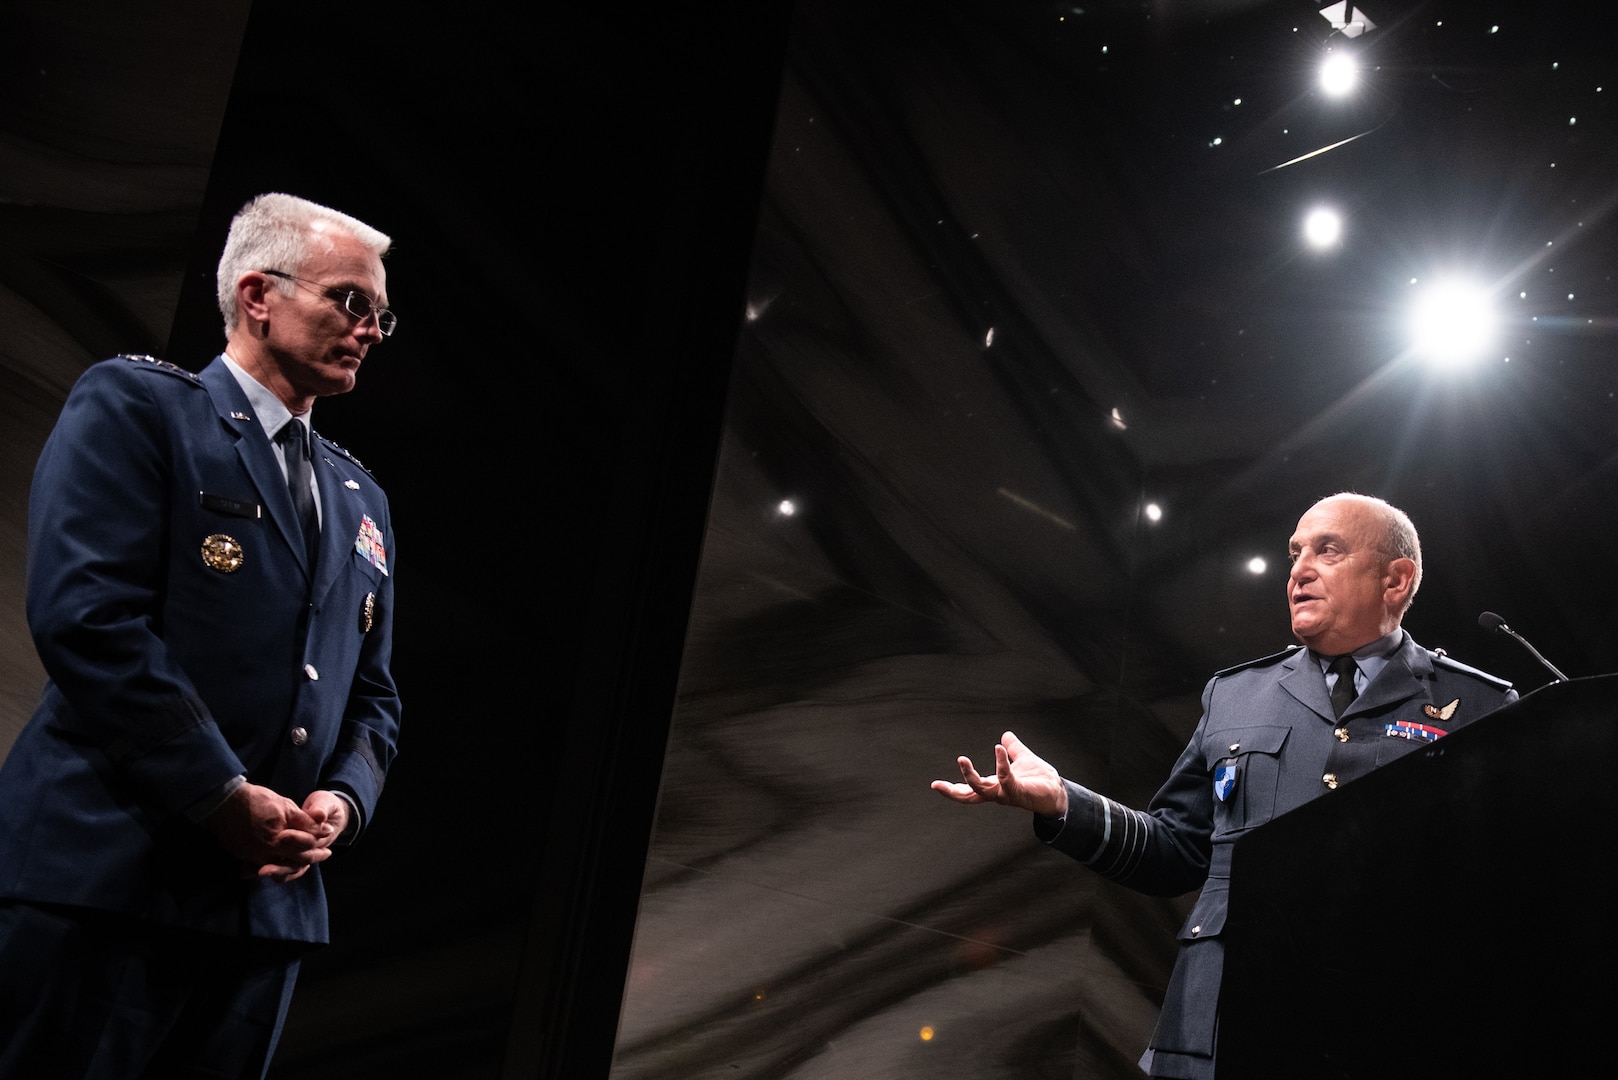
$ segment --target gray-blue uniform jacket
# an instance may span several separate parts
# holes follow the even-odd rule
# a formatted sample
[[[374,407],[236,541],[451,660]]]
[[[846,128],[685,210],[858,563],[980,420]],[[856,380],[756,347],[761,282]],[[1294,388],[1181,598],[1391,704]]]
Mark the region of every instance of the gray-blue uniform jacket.
[[[1070,808],[1063,822],[1035,818],[1040,837],[1112,880],[1148,894],[1170,896],[1203,889],[1179,934],[1180,948],[1154,1036],[1140,1066],[1154,1076],[1198,1078],[1212,1077],[1232,845],[1245,832],[1517,699],[1510,684],[1416,645],[1405,632],[1399,647],[1339,721],[1334,718],[1321,669],[1306,650],[1298,648],[1217,673],[1204,688],[1201,722],[1147,812],[1136,811],[1066,780]],[[1216,795],[1216,781],[1222,782],[1224,797]]]
[[[98,909],[203,932],[300,942],[327,940],[327,910],[318,867],[287,885],[244,876],[218,843],[194,821],[239,775],[300,803],[315,789],[341,790],[355,805],[357,830],[368,824],[395,748],[400,705],[390,667],[393,602],[393,536],[387,499],[370,474],[341,449],[317,436],[312,457],[323,508],[320,548],[312,568],[277,454],[234,377],[218,358],[199,375],[147,358],[119,358],[92,366],[74,387],[36,467],[29,517],[28,619],[48,680],[38,708],[0,768],[0,898]]]

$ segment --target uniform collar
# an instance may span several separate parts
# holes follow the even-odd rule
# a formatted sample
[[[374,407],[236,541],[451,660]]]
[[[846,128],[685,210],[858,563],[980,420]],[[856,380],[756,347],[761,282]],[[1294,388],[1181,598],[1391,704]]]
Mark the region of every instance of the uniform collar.
[[[267,437],[273,442],[281,429],[289,420],[299,419],[312,431],[312,408],[296,418],[279,398],[232,359],[228,353],[221,354],[225,365],[240,386]]]

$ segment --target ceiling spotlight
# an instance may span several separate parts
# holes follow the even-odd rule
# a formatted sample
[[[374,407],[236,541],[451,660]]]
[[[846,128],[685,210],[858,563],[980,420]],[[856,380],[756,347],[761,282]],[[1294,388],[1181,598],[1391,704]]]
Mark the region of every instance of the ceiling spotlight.
[[[1358,82],[1358,67],[1353,57],[1346,52],[1332,52],[1323,62],[1320,69],[1320,84],[1324,93],[1331,97],[1341,97],[1349,93]]]
[[[1441,364],[1462,364],[1478,358],[1492,343],[1495,320],[1491,299],[1488,291],[1470,282],[1451,280],[1436,283],[1423,291],[1418,297],[1412,312],[1412,345],[1417,353]]]
[[[1370,20],[1358,6],[1346,0],[1341,0],[1320,9],[1319,14],[1329,22],[1333,28],[1350,38],[1357,37],[1369,30],[1375,29],[1376,24]]]
[[[1255,556],[1248,561],[1246,568],[1250,574],[1261,575],[1265,573],[1267,569],[1267,562],[1264,558]]]
[[[1156,523],[1162,520],[1163,512],[1160,506],[1154,502],[1148,502],[1143,509],[1144,515],[1149,522]]]
[[[1306,241],[1314,248],[1323,249],[1335,246],[1341,237],[1342,224],[1340,216],[1333,210],[1326,208],[1316,208],[1306,216],[1304,224],[1304,233]]]

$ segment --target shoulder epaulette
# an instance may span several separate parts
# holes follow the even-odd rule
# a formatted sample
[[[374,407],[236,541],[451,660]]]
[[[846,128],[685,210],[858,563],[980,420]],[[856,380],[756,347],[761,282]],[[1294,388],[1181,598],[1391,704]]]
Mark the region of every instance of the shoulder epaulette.
[[[373,474],[365,467],[361,461],[350,452],[327,437],[317,432],[312,433],[326,446],[375,479]]]
[[[1224,677],[1241,671],[1271,665],[1292,656],[1301,649],[1302,645],[1292,645],[1277,653],[1238,664],[1221,670],[1214,673],[1214,678]]]
[[[1441,649],[1428,651],[1434,665],[1443,667],[1449,670],[1468,675],[1504,690],[1513,687],[1511,682],[1452,659]]]
[[[133,363],[147,366],[151,370],[161,371],[182,377],[188,381],[201,386],[201,379],[197,374],[170,362],[162,360],[146,354],[127,354],[118,354],[117,358]]]

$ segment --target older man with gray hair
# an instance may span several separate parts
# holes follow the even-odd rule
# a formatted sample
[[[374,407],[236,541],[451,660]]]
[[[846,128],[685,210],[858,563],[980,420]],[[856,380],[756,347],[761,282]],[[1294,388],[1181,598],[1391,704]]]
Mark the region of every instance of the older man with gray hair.
[[[391,669],[394,544],[388,500],[374,478],[349,454],[308,426],[314,399],[350,391],[369,349],[395,330],[381,259],[390,239],[351,216],[287,194],[254,198],[234,218],[217,275],[226,349],[199,373],[149,357],[124,356],[91,366],[74,387],[37,464],[29,512],[28,620],[49,683],[0,771],[0,1078],[262,1077],[277,1043],[303,951],[327,939],[327,906],[318,866],[368,827],[396,744],[400,707]]]

